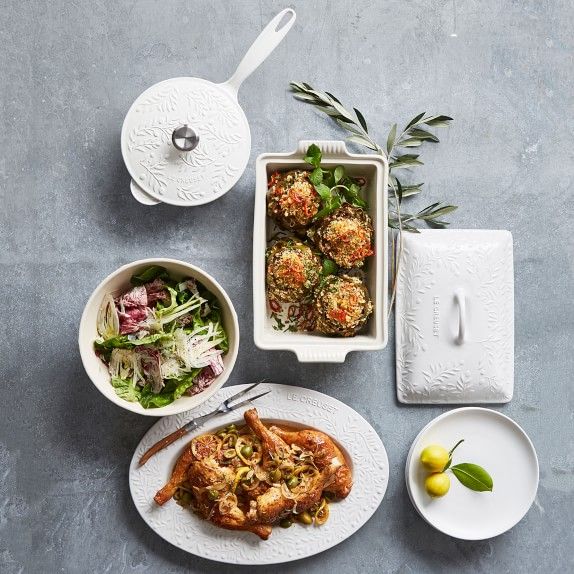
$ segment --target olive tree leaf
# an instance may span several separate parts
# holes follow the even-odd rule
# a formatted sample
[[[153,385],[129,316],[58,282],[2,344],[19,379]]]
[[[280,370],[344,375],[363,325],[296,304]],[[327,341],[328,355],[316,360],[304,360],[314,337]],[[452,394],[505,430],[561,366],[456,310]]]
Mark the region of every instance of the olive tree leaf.
[[[368,129],[367,124],[362,114],[358,109],[354,108],[353,109],[361,126],[364,130],[367,134],[368,133]]]
[[[409,136],[423,140],[430,141],[437,143],[439,142],[439,139],[433,134],[425,130],[418,128],[409,130]]]
[[[387,142],[387,153],[390,155],[394,146],[396,135],[397,125],[395,122],[391,128],[388,135]]]
[[[374,151],[378,151],[376,146],[373,142],[361,135],[357,134],[351,136],[346,139],[349,141],[364,146]]]
[[[406,132],[410,127],[417,125],[424,116],[425,116],[426,112],[422,112],[413,118],[407,125],[405,129]]]
[[[491,492],[493,489],[493,479],[485,469],[478,465],[470,463],[462,463],[451,467],[450,469],[458,480],[466,487],[474,491],[483,492],[487,491]]]
[[[423,123],[429,126],[434,127],[447,127],[450,121],[453,121],[453,118],[443,115],[437,115],[435,116],[431,116],[425,119]]]
[[[424,112],[418,114],[409,122],[401,133],[397,136],[397,124],[392,125],[386,141],[386,149],[382,147],[368,134],[366,121],[362,113],[355,108],[347,109],[340,100],[330,93],[317,90],[306,82],[290,82],[290,86],[295,98],[310,104],[333,119],[340,127],[350,134],[346,140],[388,157],[390,171],[389,184],[395,191],[398,187],[394,172],[399,169],[408,169],[423,165],[417,154],[392,154],[397,146],[406,148],[419,147],[428,142],[435,143],[440,140],[425,127],[434,128],[448,126],[453,118],[445,115],[428,115]],[[439,204],[435,203],[414,215],[393,211],[394,193],[389,193],[389,226],[393,228],[401,228],[405,231],[418,232],[416,224],[425,224],[431,227],[443,228],[449,223],[439,218],[455,210],[456,206]],[[400,200],[421,193],[423,183],[405,184],[400,182]],[[337,190],[333,190],[332,198],[323,202],[322,214],[330,213],[342,201]],[[331,189],[336,185],[344,184],[349,189],[349,184],[345,181],[336,184],[332,170],[324,171],[322,183]],[[320,156],[313,155],[305,158],[315,167],[319,166]],[[342,191],[342,195],[351,202],[349,191]]]
[[[413,167],[411,166],[423,165],[423,162],[418,159],[419,155],[413,154],[404,154],[394,158],[394,159],[390,164],[390,169],[399,169]]]
[[[398,144],[401,147],[418,147],[422,144],[422,140],[417,138],[411,137],[413,138],[409,138],[401,139]]]

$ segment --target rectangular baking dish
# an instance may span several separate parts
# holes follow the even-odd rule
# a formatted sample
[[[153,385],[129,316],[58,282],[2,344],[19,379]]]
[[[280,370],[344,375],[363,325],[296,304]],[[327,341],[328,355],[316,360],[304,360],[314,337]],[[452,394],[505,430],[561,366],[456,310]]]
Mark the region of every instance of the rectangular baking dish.
[[[256,184],[253,237],[253,284],[254,340],[257,347],[266,350],[288,350],[294,352],[300,362],[343,362],[350,351],[369,351],[382,349],[387,345],[388,333],[387,306],[388,256],[387,247],[388,225],[387,190],[388,180],[388,162],[383,156],[372,154],[357,154],[349,153],[343,141],[326,141],[311,140],[300,141],[296,150],[289,153],[268,153],[260,155],[256,162]],[[373,223],[374,233],[374,254],[366,264],[366,282],[374,307],[373,313],[361,334],[348,338],[329,337],[311,333],[282,332],[274,329],[268,311],[265,280],[266,270],[265,256],[268,238],[273,234],[274,224],[267,216],[266,199],[269,175],[276,170],[309,169],[309,165],[304,162],[305,151],[313,143],[318,145],[323,154],[322,165],[331,166],[343,165],[350,176],[364,176],[367,180],[365,197],[368,203],[368,211]]]

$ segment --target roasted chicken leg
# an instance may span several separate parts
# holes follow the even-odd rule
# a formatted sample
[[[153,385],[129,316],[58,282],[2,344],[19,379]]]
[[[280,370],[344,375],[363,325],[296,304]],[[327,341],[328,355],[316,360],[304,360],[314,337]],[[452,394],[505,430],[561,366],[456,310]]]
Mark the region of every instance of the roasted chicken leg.
[[[352,486],[351,472],[340,449],[329,436],[321,432],[309,429],[287,430],[274,426],[269,428],[259,419],[256,409],[249,409],[244,415],[247,426],[240,430],[229,427],[215,434],[203,435],[192,440],[177,461],[169,481],[153,498],[161,506],[181,488],[187,493],[196,512],[216,525],[226,529],[251,531],[266,540],[271,533],[271,527],[285,516],[300,513],[317,507],[325,490],[342,499],[348,495]]]

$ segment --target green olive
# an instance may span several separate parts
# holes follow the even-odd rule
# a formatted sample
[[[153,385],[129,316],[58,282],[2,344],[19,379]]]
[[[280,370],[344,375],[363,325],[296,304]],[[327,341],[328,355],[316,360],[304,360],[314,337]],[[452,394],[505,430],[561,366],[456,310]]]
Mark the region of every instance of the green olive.
[[[253,454],[253,448],[249,445],[245,445],[240,449],[241,455],[245,458],[250,458]]]
[[[286,483],[288,488],[291,489],[295,488],[299,483],[300,482],[298,477],[294,476],[292,476],[288,478],[287,483]]]
[[[226,434],[227,434],[225,430],[221,430],[217,432],[217,436],[220,438],[224,438]]]
[[[236,431],[237,429],[236,425],[234,424],[230,424],[232,425],[227,426],[225,430],[228,432]]]
[[[227,459],[231,459],[235,457],[236,456],[236,452],[235,449],[231,449],[233,448],[229,449],[226,449],[223,453],[224,457]]]
[[[191,494],[186,491],[180,489],[179,493],[179,497],[176,500],[182,505],[188,505],[192,502]]]
[[[237,441],[237,439],[236,435],[232,434],[228,437],[227,441],[228,445],[232,447],[234,447]]]
[[[216,490],[211,489],[209,490],[208,491],[208,495],[209,499],[213,501],[218,500],[219,496],[219,492]]]
[[[274,469],[270,474],[270,478],[272,481],[272,482],[276,483],[280,481],[282,477],[282,474],[280,470],[278,469]]]
[[[306,525],[310,525],[313,523],[313,519],[310,513],[306,511],[302,512],[298,515],[298,520],[302,523]]]
[[[288,528],[292,526],[293,524],[293,520],[290,518],[285,518],[280,521],[280,526],[283,528]]]

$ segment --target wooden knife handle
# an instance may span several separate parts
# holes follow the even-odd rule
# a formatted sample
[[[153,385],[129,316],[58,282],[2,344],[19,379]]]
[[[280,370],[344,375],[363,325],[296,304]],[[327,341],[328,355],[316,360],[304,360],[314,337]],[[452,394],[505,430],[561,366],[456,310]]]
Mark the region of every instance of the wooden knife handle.
[[[143,454],[139,461],[139,466],[143,465],[153,456],[161,450],[165,448],[174,442],[187,433],[186,427],[181,427],[172,433],[166,436],[160,440],[156,443],[149,449]]]

